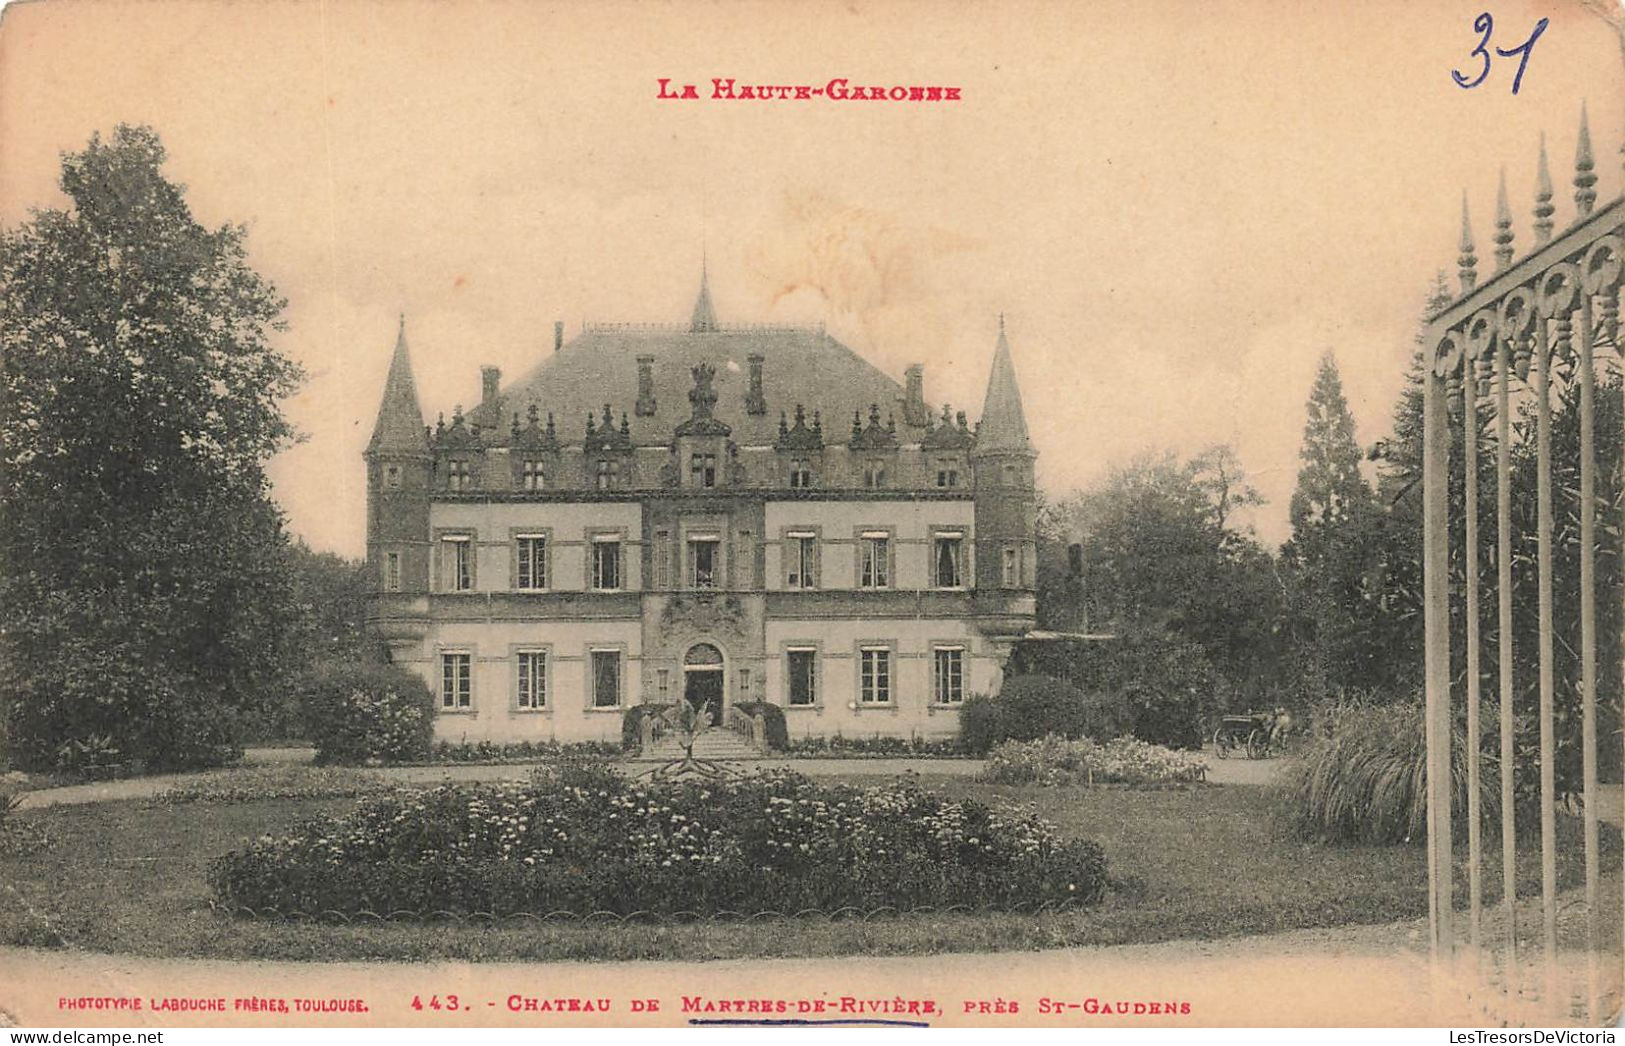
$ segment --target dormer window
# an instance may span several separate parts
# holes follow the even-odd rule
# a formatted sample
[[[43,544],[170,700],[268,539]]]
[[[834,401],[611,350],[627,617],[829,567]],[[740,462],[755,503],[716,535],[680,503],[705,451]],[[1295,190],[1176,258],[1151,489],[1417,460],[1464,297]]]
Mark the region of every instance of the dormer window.
[[[936,487],[941,488],[956,488],[958,484],[958,470],[956,464],[951,461],[939,461],[936,470]]]
[[[887,479],[886,462],[882,459],[871,459],[864,462],[864,486],[869,489],[881,489],[887,485]]]
[[[808,459],[802,458],[793,458],[790,463],[788,486],[793,489],[807,489],[812,487],[812,471]]]
[[[542,462],[534,459],[525,459],[522,464],[522,472],[521,476],[522,488],[527,491],[539,491],[545,489],[545,470]]]
[[[596,470],[596,487],[600,490],[611,490],[618,489],[620,484],[620,462],[609,458],[598,459]]]
[[[470,489],[470,474],[469,465],[466,460],[457,459],[447,462],[447,489],[453,491],[464,491]]]
[[[712,453],[696,453],[691,455],[691,471],[692,485],[697,487],[711,488],[716,486],[716,455]]]

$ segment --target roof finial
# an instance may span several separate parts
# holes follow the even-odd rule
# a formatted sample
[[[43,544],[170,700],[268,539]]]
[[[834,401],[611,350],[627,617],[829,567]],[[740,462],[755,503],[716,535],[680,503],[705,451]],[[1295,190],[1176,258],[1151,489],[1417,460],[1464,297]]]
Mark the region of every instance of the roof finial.
[[[691,333],[717,331],[718,325],[708,286],[708,265],[704,249],[702,247],[702,276],[700,290],[691,317]]]
[[[1536,246],[1542,246],[1550,241],[1553,228],[1552,216],[1555,209],[1551,202],[1553,193],[1546,150],[1544,132],[1541,133],[1540,142],[1534,213],[1535,218]]]
[[[1466,190],[1462,192],[1462,225],[1459,245],[1458,274],[1463,295],[1469,292],[1476,286],[1476,257],[1471,228]]]
[[[1574,196],[1578,217],[1583,218],[1592,212],[1597,195],[1594,187],[1597,181],[1590,138],[1586,105],[1583,100],[1576,152],[1574,183],[1575,189]]]
[[[1507,195],[1505,167],[1503,166],[1500,172],[1497,201],[1496,223],[1496,231],[1494,236],[1497,271],[1507,268],[1514,254],[1513,246],[1514,234],[1512,228],[1512,220]]]

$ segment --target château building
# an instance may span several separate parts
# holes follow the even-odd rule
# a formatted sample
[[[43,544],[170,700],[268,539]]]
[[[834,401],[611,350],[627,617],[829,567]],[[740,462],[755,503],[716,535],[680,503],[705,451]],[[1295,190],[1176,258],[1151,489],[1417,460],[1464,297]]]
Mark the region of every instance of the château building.
[[[504,385],[496,367],[484,367],[479,405],[424,425],[402,321],[367,459],[368,563],[376,593],[368,623],[397,663],[424,676],[437,696],[439,740],[619,739],[628,706],[689,700],[722,718],[735,703],[764,700],[784,707],[790,736],[951,736],[966,696],[995,689],[1011,645],[1035,624],[1035,462],[1002,318],[980,420],[927,406],[919,364],[899,383],[817,328],[720,325],[704,276],[688,325],[587,325],[569,342],[555,323],[552,353],[519,380]]]

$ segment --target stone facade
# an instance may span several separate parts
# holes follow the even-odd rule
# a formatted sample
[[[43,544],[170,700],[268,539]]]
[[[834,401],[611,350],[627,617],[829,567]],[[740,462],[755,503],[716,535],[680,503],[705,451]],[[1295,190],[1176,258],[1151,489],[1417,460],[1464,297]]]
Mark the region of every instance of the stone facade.
[[[368,564],[376,595],[368,620],[397,662],[423,675],[437,695],[440,740],[608,740],[618,738],[627,706],[690,700],[725,716],[739,702],[766,701],[785,707],[790,736],[953,736],[963,698],[996,689],[1010,644],[1034,625],[1036,557],[1033,457],[1002,320],[982,416],[973,432],[962,411],[928,409],[918,365],[899,384],[817,329],[721,326],[704,282],[687,327],[590,326],[568,344],[557,327],[553,354],[506,389],[496,368],[482,368],[479,406],[424,426],[402,325],[368,451]]]

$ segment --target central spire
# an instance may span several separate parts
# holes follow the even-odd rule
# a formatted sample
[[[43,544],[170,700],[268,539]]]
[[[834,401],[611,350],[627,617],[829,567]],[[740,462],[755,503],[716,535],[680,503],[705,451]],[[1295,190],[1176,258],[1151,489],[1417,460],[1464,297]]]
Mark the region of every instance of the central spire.
[[[690,332],[715,332],[718,328],[717,318],[710,297],[708,285],[708,270],[706,260],[702,252],[702,275],[700,289],[692,314]]]

